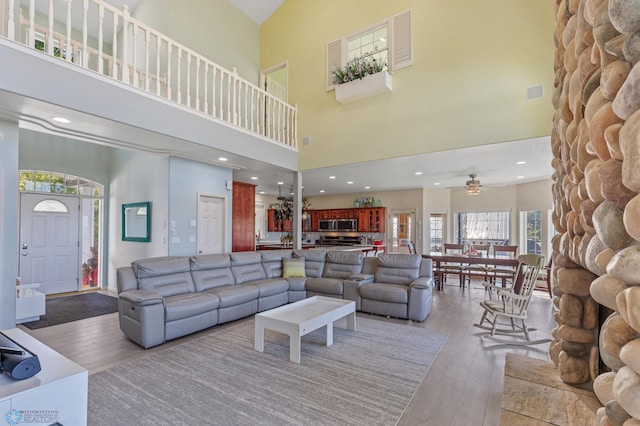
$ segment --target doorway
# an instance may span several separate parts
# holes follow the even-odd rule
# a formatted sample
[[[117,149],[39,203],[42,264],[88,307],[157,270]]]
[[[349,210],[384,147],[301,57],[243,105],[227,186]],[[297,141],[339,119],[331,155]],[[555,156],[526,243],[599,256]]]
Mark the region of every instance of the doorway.
[[[202,194],[198,194],[197,239],[196,246],[198,254],[215,254],[224,252],[225,242],[225,219],[224,214],[226,201],[224,197]]]
[[[415,242],[415,210],[394,210],[390,212],[391,231],[388,235],[390,240],[387,246],[387,251],[394,253],[409,253],[408,242]]]
[[[39,291],[47,295],[68,292],[74,292],[79,290],[79,219],[80,199],[75,197],[47,194],[40,194],[22,193],[20,199],[20,242],[19,271],[22,283],[33,284],[40,284]]]
[[[104,188],[102,184],[80,177],[57,172],[37,170],[20,170],[19,177],[20,205],[19,244],[19,275],[24,284],[41,283],[41,291],[47,294],[95,289],[100,288],[101,282],[100,263],[102,239],[103,203]]]

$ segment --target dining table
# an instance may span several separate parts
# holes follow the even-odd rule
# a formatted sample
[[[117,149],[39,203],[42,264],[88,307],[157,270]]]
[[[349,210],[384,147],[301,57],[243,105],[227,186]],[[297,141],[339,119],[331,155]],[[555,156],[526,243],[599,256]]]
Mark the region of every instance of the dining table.
[[[431,253],[421,255],[424,258],[433,260],[433,270],[435,271],[436,285],[437,290],[443,290],[443,273],[440,267],[443,263],[458,263],[464,265],[476,264],[486,265],[490,268],[493,267],[504,266],[517,268],[519,261],[514,258],[506,256],[485,256],[473,254],[461,254],[437,252],[429,252]]]

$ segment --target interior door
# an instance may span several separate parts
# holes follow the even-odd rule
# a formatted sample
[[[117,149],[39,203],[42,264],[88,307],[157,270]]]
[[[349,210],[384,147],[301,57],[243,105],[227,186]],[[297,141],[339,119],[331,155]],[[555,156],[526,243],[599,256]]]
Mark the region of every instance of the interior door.
[[[29,194],[25,193],[21,195],[20,210],[20,256],[19,269],[22,283],[26,284],[35,283],[40,283],[40,291],[46,294],[54,294],[79,290],[79,198],[73,197],[56,196],[51,194]]]
[[[414,211],[395,210],[390,212],[391,224],[390,232],[387,232],[389,240],[387,243],[386,251],[394,253],[409,253],[408,244],[410,242],[415,242],[415,215]]]
[[[224,252],[224,222],[225,200],[223,197],[219,197],[204,195],[199,195],[198,202],[197,237],[197,250],[198,254],[211,254]]]

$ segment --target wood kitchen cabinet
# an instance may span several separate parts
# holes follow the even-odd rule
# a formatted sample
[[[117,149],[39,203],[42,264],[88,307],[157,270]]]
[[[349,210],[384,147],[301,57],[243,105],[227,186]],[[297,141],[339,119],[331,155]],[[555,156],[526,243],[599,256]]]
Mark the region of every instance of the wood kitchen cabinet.
[[[381,233],[385,232],[386,207],[376,207],[374,208],[362,208],[358,209],[358,232],[364,232]]]
[[[232,252],[247,251],[253,251],[255,247],[255,185],[239,182],[233,182],[232,199]]]

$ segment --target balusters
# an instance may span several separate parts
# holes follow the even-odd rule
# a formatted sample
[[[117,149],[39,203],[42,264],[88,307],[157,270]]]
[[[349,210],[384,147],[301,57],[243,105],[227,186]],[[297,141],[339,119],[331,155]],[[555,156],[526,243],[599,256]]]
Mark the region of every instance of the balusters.
[[[188,107],[191,107],[191,62],[192,56],[190,52],[187,52],[187,70],[186,74],[187,92],[187,103],[186,103]]]
[[[196,57],[196,102],[195,109],[200,112],[200,91],[199,87],[200,79],[200,59]]]
[[[167,99],[172,100],[172,84],[171,71],[172,67],[171,65],[172,49],[172,45],[168,39],[167,41],[168,44],[167,49],[168,50],[167,57]]]
[[[14,0],[9,0],[8,21],[7,36],[9,40],[14,41],[15,41],[15,21],[14,4]]]
[[[103,26],[104,16],[104,6],[101,2],[99,5],[99,10],[98,33],[98,73],[103,74],[104,72],[103,44],[103,34],[104,30]],[[71,2],[68,0],[69,4]]]
[[[156,36],[156,71],[157,75],[156,84],[156,93],[159,97],[161,95],[160,76],[160,59],[161,43],[161,39],[157,34]]]
[[[17,0],[10,0],[7,8],[8,12],[7,37],[12,40],[17,39],[34,48],[37,34],[45,33],[45,46],[47,55],[56,55],[59,47],[64,60],[113,78],[178,103],[252,132],[263,135],[295,148],[297,127],[297,109],[241,77],[236,69],[229,71],[184,46],[165,37],[132,17],[126,4],[119,10],[103,0],[82,0],[82,21],[76,23],[75,28],[81,27],[81,39],[73,39],[72,0],[66,0],[66,36],[55,32],[55,25],[65,19],[54,15],[54,0],[48,0],[48,12],[46,27],[35,23],[35,0],[28,0],[28,20],[22,18],[22,12],[26,7],[16,9]],[[89,23],[97,20],[98,33],[94,35],[99,45],[95,48],[89,45]],[[112,13],[112,32],[107,34],[110,18],[104,14]],[[111,55],[106,49],[105,43],[111,43]],[[155,49],[155,59],[152,55],[151,49]],[[105,40],[112,37],[112,41]]]
[[[82,46],[83,46],[82,51],[82,66],[86,68],[88,67],[88,56],[89,58],[88,49],[88,0],[83,0],[83,22],[82,39],[83,37]]]
[[[209,67],[207,62],[205,62],[205,66],[203,78],[204,86],[204,113],[208,115],[208,71]]]
[[[125,4],[123,8],[123,14],[122,21],[123,19],[122,33],[123,37],[122,60],[122,81],[127,84],[130,84],[129,72],[128,55],[129,57],[128,48],[129,41],[128,30],[130,16],[127,4]]]
[[[182,103],[181,87],[181,79],[182,57],[182,48],[178,47],[177,71],[177,101],[178,103]]]
[[[130,69],[131,77],[133,82],[133,86],[137,88],[139,87],[139,72],[137,66],[137,51],[139,26],[134,24],[133,27],[133,36],[132,41],[133,39],[132,56],[133,64]]]
[[[114,59],[112,63],[112,77],[118,81],[118,62],[117,64],[118,50],[117,32],[118,24],[118,14],[113,13],[112,46],[112,53]]]
[[[34,49],[35,45],[35,4],[34,0],[30,0],[29,5],[29,21],[28,42],[28,46]]]
[[[54,56],[54,27],[53,29],[54,23],[53,0],[49,0],[49,10],[48,29],[46,43],[47,44],[46,48],[46,52],[50,55]]]

